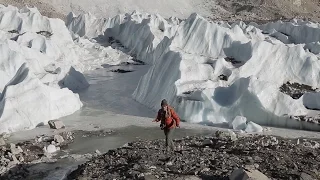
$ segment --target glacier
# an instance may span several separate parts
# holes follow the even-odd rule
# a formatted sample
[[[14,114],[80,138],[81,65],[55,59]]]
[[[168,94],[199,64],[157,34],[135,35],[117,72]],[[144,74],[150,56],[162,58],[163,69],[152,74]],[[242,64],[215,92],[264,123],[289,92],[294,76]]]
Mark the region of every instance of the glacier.
[[[97,18],[90,14],[75,15],[69,14],[67,24],[69,30],[81,37],[106,42],[111,38],[117,40],[127,49],[127,53],[148,64],[152,65],[148,72],[142,77],[132,97],[139,102],[155,110],[159,108],[159,102],[165,98],[175,107],[182,119],[193,123],[216,124],[230,124],[238,115],[247,118],[248,122],[253,122],[262,125],[313,130],[319,130],[319,126],[312,123],[299,120],[293,117],[306,116],[320,108],[319,100],[315,98],[319,96],[318,88],[320,80],[319,68],[319,57],[320,24],[298,20],[287,22],[278,21],[260,25],[253,23],[236,22],[231,24],[226,22],[211,22],[195,13],[183,20],[172,17],[166,19],[157,14],[148,14],[135,11],[133,13],[118,15],[113,18]],[[288,84],[298,84],[304,87],[310,87],[305,90],[300,89],[298,95],[289,92],[295,88],[285,86]],[[318,124],[318,120],[313,121]]]
[[[12,6],[7,6],[0,5],[0,105],[0,133],[6,132],[7,133],[34,128],[39,125],[45,124],[50,120],[56,119],[71,114],[80,109],[83,105],[78,94],[73,92],[90,86],[81,72],[85,67],[79,60],[73,39],[63,21],[59,19],[52,19],[42,16],[36,8],[25,8],[19,9]]]
[[[77,92],[90,86],[83,74],[106,65],[145,63],[151,65],[147,73],[142,76],[132,96],[137,101],[157,111],[160,102],[164,97],[176,110],[184,121],[212,125],[230,125],[237,116],[246,117],[248,126],[256,123],[261,125],[314,130],[319,130],[319,119],[317,115],[320,108],[319,94],[320,24],[298,20],[287,22],[278,21],[260,25],[255,23],[236,22],[231,24],[227,22],[211,22],[195,13],[183,20],[175,17],[165,18],[158,14],[151,14],[136,12],[121,14],[114,17],[98,18],[89,13],[77,15],[69,13],[66,22],[42,16],[36,8],[19,8],[0,5],[0,98],[0,133],[17,131],[33,128],[54,119],[69,115],[80,109],[83,105]]]

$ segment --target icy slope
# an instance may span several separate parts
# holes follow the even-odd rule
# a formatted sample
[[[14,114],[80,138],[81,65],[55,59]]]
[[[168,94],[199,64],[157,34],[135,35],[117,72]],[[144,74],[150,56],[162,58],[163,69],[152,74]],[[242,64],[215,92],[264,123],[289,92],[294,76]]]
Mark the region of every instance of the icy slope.
[[[41,124],[46,124],[48,120],[54,119],[74,113],[77,110],[81,108],[82,104],[77,94],[74,94],[66,88],[61,89],[48,86],[42,83],[39,79],[34,77],[30,72],[30,71],[25,62],[18,70],[16,74],[12,79],[5,87],[0,98],[0,132],[13,132],[25,129],[33,128]]]
[[[174,105],[182,118],[188,121],[198,123],[229,123],[237,116],[245,116],[248,120],[264,125],[271,125],[287,127],[311,129],[320,129],[307,123],[293,120],[292,116],[306,116],[310,110],[306,108],[320,109],[320,103],[314,97],[320,96],[316,89],[319,85],[320,79],[319,68],[320,70],[319,55],[315,54],[320,34],[319,25],[306,22],[278,22],[260,26],[253,23],[248,25],[242,22],[238,22],[231,25],[223,22],[211,23],[195,13],[182,22],[164,19],[157,15],[140,14],[136,11],[131,14],[126,14],[123,19],[119,20],[119,16],[106,20],[109,25],[102,28],[88,18],[80,20],[79,26],[74,26],[71,19],[69,29],[82,29],[81,24],[92,24],[93,29],[98,29],[97,37],[105,30],[104,36],[106,40],[111,37],[119,41],[142,61],[153,65],[146,75],[142,77],[133,97],[138,101],[156,110],[159,106],[161,99],[166,98]],[[295,87],[297,83],[303,88]],[[95,35],[89,32],[89,36]],[[310,53],[307,49],[312,49]]]
[[[77,54],[77,49],[72,39],[70,34],[63,21],[58,19],[50,19],[41,15],[36,8],[28,8],[18,9],[12,6],[6,7],[0,5],[0,97],[0,133],[17,131],[25,129],[32,128],[41,123],[45,124],[50,120],[71,114],[81,108],[82,104],[78,95],[71,91],[82,89],[88,87],[88,83],[80,72],[84,69],[83,64],[79,62],[79,58]]]

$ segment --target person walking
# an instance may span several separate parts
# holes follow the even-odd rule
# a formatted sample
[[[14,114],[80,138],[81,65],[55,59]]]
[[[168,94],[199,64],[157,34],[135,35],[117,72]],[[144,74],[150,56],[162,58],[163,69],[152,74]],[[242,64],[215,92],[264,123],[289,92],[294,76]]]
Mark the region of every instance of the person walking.
[[[165,137],[166,143],[165,141],[166,151],[174,150],[173,135],[174,130],[176,127],[180,127],[180,119],[178,115],[171,106],[169,106],[165,98],[161,102],[161,109],[158,110],[157,116],[155,120],[152,121],[155,122],[161,122],[160,124],[160,128],[164,131]]]

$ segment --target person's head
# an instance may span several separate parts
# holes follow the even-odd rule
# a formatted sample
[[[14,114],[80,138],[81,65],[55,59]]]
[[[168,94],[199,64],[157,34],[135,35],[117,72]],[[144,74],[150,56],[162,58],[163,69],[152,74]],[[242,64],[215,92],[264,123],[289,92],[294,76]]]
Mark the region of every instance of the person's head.
[[[163,99],[161,102],[161,107],[164,111],[168,105],[167,101],[165,100],[167,99]]]

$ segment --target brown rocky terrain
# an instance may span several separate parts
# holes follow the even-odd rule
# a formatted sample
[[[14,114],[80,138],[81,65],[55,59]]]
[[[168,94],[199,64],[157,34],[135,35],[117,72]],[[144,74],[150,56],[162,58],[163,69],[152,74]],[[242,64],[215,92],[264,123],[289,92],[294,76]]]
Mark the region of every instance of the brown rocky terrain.
[[[204,12],[198,9],[194,11],[199,14],[207,17],[207,11],[212,13],[206,18],[213,20],[236,21],[236,20],[260,22],[283,19],[284,20],[289,19],[296,18],[320,22],[320,1],[318,0],[246,0],[225,0],[221,1],[215,0],[203,0],[199,2]],[[66,10],[61,9],[66,3],[62,4],[59,6],[54,5],[55,3],[42,0],[0,0],[0,4],[7,5],[9,4],[20,8],[26,5],[30,7],[37,7],[42,14],[46,16],[51,17],[65,19],[67,14]],[[70,9],[75,8],[75,11],[79,11],[79,7],[75,4],[70,4]],[[81,12],[86,11],[86,10],[83,6]],[[96,12],[90,12],[94,14]]]
[[[37,7],[41,14],[48,17],[55,18],[65,19],[66,15],[62,13],[55,7],[51,5],[45,1],[39,0],[0,0],[0,4],[2,4],[6,6],[9,5],[15,6],[19,8],[22,8],[26,6],[31,7]]]
[[[320,22],[320,1],[318,0],[263,0],[225,0],[223,1],[217,1],[218,9],[212,9],[213,14],[211,18],[215,20],[221,20],[232,21],[236,20],[251,21],[269,21],[283,19],[285,20],[288,19],[296,18]],[[211,3],[213,1],[207,0],[207,3]],[[220,10],[223,9],[223,11]]]

